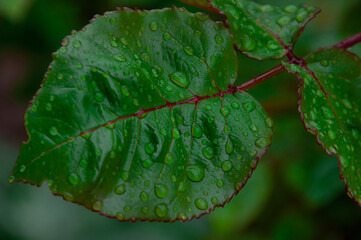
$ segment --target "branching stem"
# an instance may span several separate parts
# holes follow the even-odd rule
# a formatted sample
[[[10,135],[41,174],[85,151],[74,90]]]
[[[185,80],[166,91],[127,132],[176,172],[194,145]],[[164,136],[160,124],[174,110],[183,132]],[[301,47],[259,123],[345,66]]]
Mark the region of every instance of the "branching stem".
[[[280,64],[264,73],[246,82],[239,86],[235,87],[238,91],[239,90],[245,91],[256,86],[261,83],[274,77],[286,71],[284,67]],[[328,48],[337,48],[346,49],[350,48],[359,43],[361,43],[361,32],[360,32],[334,45],[327,47]],[[287,55],[288,58],[290,63],[298,64],[304,64],[303,62],[303,58],[298,58],[293,54],[292,50],[286,49],[289,51]]]

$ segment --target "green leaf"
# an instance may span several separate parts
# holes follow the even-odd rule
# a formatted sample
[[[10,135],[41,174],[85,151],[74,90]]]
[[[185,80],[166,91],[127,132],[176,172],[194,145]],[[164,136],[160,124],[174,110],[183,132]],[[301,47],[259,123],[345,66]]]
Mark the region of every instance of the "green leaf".
[[[302,80],[302,84],[299,90],[300,96],[299,110],[307,130],[317,135],[317,139],[329,155],[333,155],[337,156],[343,179],[347,185],[349,193],[359,204],[361,195],[361,183],[360,179],[361,171],[361,163],[360,159],[361,151],[361,137],[360,139],[361,128],[361,62],[360,58],[351,53],[341,49],[325,49],[317,52],[306,58],[307,67],[290,64],[285,64],[289,72],[296,73]]]
[[[90,209],[121,220],[153,220],[164,221],[185,220],[200,216],[223,204],[239,191],[270,144],[272,122],[258,103],[245,92],[236,91],[232,86],[237,76],[238,63],[231,38],[223,24],[213,22],[201,14],[192,14],[182,9],[170,9],[147,11],[123,9],[96,18],[80,32],[75,32],[63,41],[63,46],[56,54],[41,88],[26,114],[26,125],[30,140],[22,146],[20,155],[10,181],[24,181],[40,186],[46,179],[54,194],[63,196],[67,200],[79,203]]]
[[[300,6],[290,5],[283,8],[279,7],[274,7],[270,5],[264,5],[258,4],[252,1],[228,0],[210,0],[215,8],[216,8],[226,15],[230,32],[234,37],[235,45],[240,51],[248,56],[259,60],[274,59],[282,59],[287,53],[289,48],[292,50],[298,38],[303,31],[307,23],[318,14],[319,10],[311,6],[301,5]],[[199,0],[198,5],[203,5]]]

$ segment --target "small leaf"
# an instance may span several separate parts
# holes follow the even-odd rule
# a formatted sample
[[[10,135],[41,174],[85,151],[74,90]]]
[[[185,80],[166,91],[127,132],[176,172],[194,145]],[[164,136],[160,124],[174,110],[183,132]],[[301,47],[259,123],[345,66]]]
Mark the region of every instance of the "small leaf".
[[[67,200],[82,204],[88,208],[121,220],[182,221],[200,216],[223,204],[239,191],[256,166],[258,160],[269,147],[272,130],[268,123],[269,119],[259,104],[245,92],[234,91],[233,84],[237,76],[238,63],[233,47],[233,42],[226,28],[221,24],[182,9],[169,9],[150,11],[124,9],[95,18],[92,23],[64,40],[63,45],[54,56],[54,60],[41,88],[26,114],[26,125],[30,140],[23,145],[11,180],[28,182],[39,186],[47,179],[53,194],[62,195]]]
[[[307,23],[318,14],[319,10],[311,6],[302,5],[300,6],[290,5],[282,8],[269,5],[264,5],[258,4],[252,1],[228,0],[210,0],[214,7],[218,9],[227,16],[230,34],[234,35],[235,43],[238,49],[248,56],[259,60],[274,59],[281,59],[287,54],[288,48],[292,49]],[[202,2],[198,2],[198,5],[202,6]]]
[[[349,194],[360,204],[361,193],[360,191],[361,183],[360,179],[361,171],[361,93],[361,62],[360,58],[351,53],[341,49],[325,49],[317,52],[306,58],[307,67],[303,67],[292,64],[285,64],[289,72],[296,73],[302,80],[302,84],[299,90],[300,95],[299,110],[307,130],[317,135],[317,139],[329,155],[335,155],[338,159],[342,177],[347,185]]]

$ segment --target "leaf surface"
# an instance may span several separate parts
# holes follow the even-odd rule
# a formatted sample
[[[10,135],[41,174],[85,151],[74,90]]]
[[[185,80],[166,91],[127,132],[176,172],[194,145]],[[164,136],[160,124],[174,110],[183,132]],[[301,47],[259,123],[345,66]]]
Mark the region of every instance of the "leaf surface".
[[[271,142],[272,122],[258,103],[245,92],[235,91],[232,86],[237,76],[238,61],[233,48],[232,40],[223,24],[212,22],[205,14],[192,14],[182,9],[172,9],[146,11],[123,9],[98,17],[82,30],[65,39],[61,48],[56,54],[41,88],[26,114],[26,125],[30,140],[22,146],[20,155],[10,181],[23,181],[38,185],[47,180],[53,194],[62,195],[67,200],[79,203],[90,209],[121,220],[182,221],[200,216],[223,204],[242,188]]]
[[[320,11],[311,6],[301,5],[300,6],[290,5],[282,8],[269,5],[262,5],[252,1],[232,0],[210,0],[213,6],[226,15],[230,32],[234,37],[235,44],[240,51],[248,56],[259,60],[274,59],[281,59],[287,54],[288,49],[292,49],[307,23]],[[208,7],[201,3],[204,1],[197,1],[198,6]]]
[[[360,159],[361,153],[361,108],[361,62],[360,58],[351,53],[341,49],[325,49],[317,52],[311,55],[306,58],[306,66],[301,67],[293,64],[285,64],[289,72],[296,73],[302,81],[302,84],[299,90],[300,95],[299,110],[307,130],[316,135],[319,142],[324,148],[328,154],[337,156],[343,180],[347,185],[349,194],[360,204],[361,190],[361,163]]]

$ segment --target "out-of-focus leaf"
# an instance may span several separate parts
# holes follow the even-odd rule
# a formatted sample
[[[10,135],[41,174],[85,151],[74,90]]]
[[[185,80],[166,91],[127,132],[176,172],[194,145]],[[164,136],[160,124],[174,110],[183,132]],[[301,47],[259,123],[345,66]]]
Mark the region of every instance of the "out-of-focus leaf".
[[[245,92],[234,92],[233,84],[237,76],[237,61],[231,37],[222,23],[215,23],[202,13],[193,14],[181,9],[172,9],[146,11],[123,9],[97,18],[81,31],[65,39],[53,62],[41,88],[26,115],[26,125],[30,140],[22,146],[21,153],[10,181],[24,181],[38,185],[47,180],[53,193],[64,196],[66,200],[74,201],[102,214],[124,220],[149,220],[168,221],[193,219],[207,213],[217,206],[221,206],[243,187],[261,157],[270,145],[273,124],[259,104]]]
[[[335,197],[343,191],[344,191],[344,187],[338,176],[339,176],[339,171],[336,159],[327,157],[323,159],[316,163],[314,168],[312,170],[308,179],[308,184],[306,192],[306,196],[307,200],[315,206],[322,205],[333,201]]]
[[[360,189],[361,185],[361,162],[360,158],[361,152],[361,114],[360,110],[361,102],[361,62],[360,58],[351,53],[341,49],[324,49],[310,55],[306,60],[307,66],[300,66],[292,64],[285,64],[289,72],[296,73],[303,82],[299,90],[300,96],[299,109],[303,121],[307,130],[316,135],[317,139],[329,155],[335,155],[338,159],[343,178],[347,186],[349,194],[359,203],[361,195]]]
[[[268,165],[261,164],[257,169],[245,188],[228,204],[222,209],[217,209],[210,217],[212,228],[216,234],[227,235],[238,232],[247,227],[250,223],[256,219],[267,201],[271,191],[272,185],[272,176]]]
[[[26,15],[34,0],[0,0],[0,16],[4,17],[8,19],[13,22],[18,22],[22,20]]]

